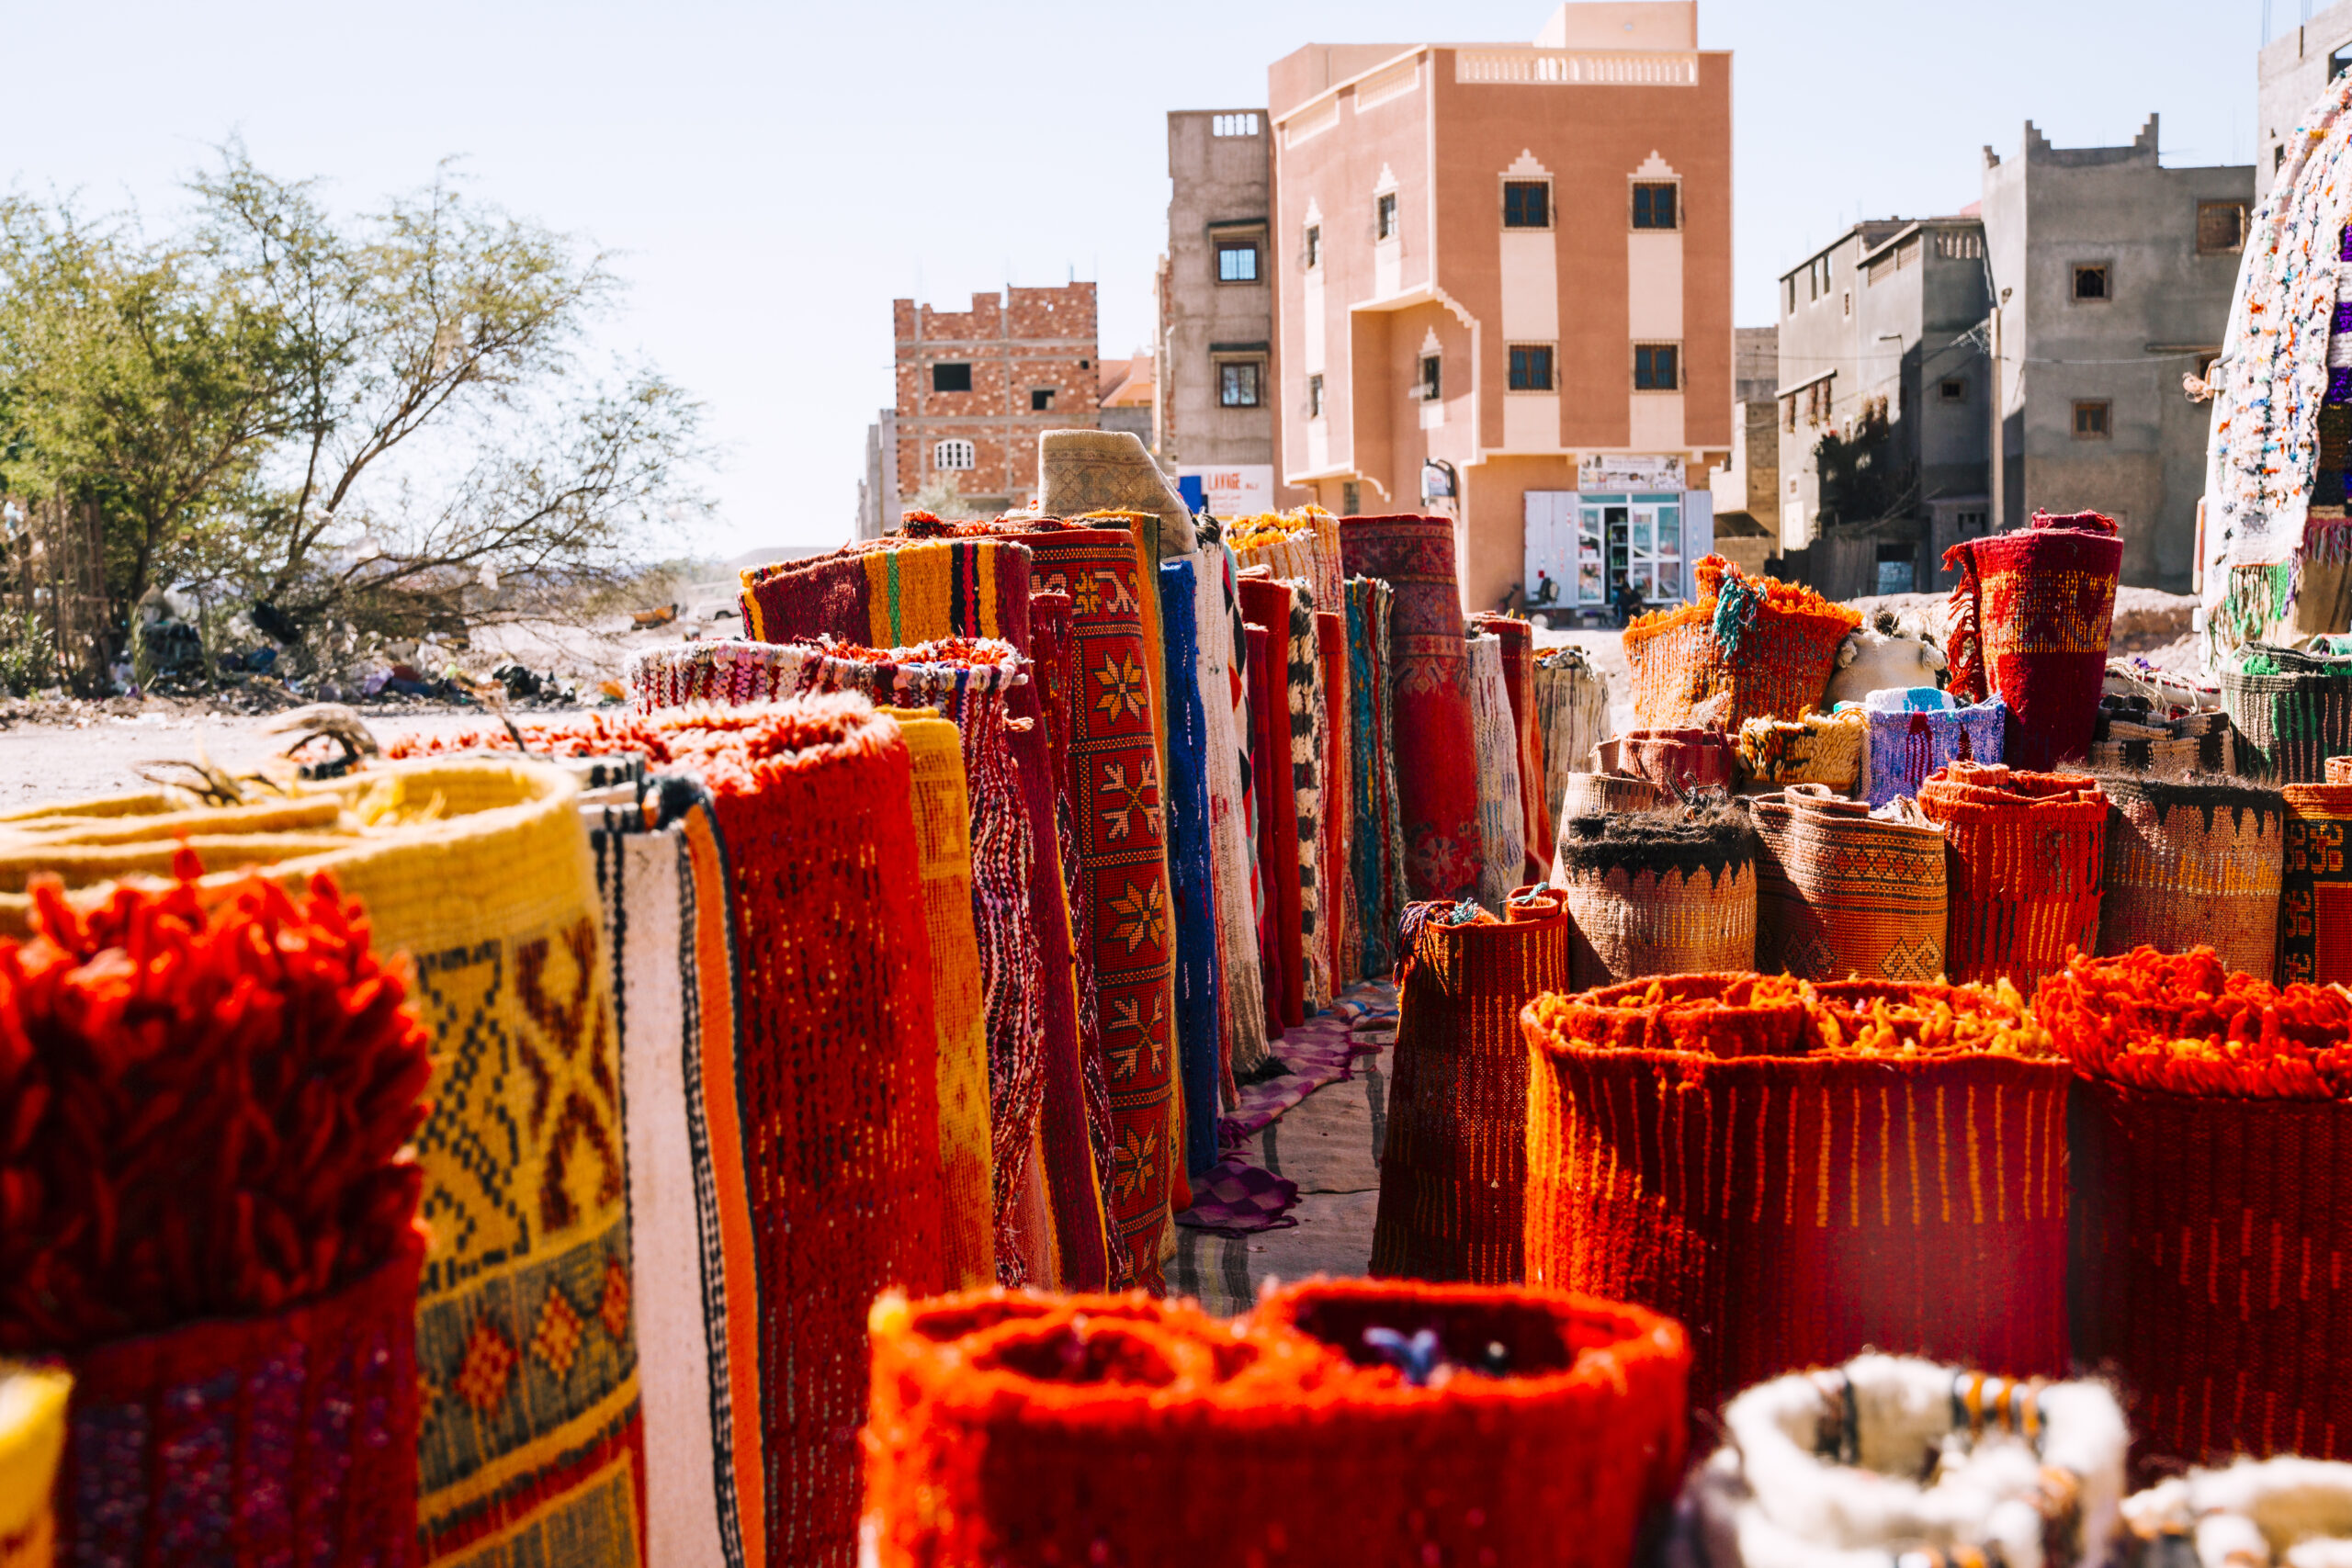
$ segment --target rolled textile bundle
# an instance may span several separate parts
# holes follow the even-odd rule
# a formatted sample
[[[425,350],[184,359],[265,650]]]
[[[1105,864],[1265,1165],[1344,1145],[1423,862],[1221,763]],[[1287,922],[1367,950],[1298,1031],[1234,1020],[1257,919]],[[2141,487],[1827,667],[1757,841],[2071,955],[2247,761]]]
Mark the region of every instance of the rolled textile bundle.
[[[1554,832],[1563,814],[1562,799],[1568,776],[1585,767],[1591,750],[1610,734],[1610,692],[1606,677],[1593,668],[1582,649],[1570,647],[1546,649],[1538,654],[1533,673],[1533,698],[1544,761],[1544,818]]]
[[[1820,704],[1835,665],[1838,646],[1860,622],[1860,612],[1825,600],[1813,591],[1767,577],[1753,579],[1719,556],[1708,556],[1694,570],[1702,597],[1690,604],[1651,612],[1634,620],[1623,634],[1638,724],[1660,729],[1707,723],[1736,733],[1749,718],[1764,716],[1792,719]]]
[[[1862,795],[1873,808],[1900,798],[1916,797],[1925,780],[1953,761],[2002,762],[2009,714],[1999,697],[1965,707],[1953,702],[1949,694],[1927,687],[1872,692],[1864,705],[1869,741],[1862,773]]]
[[[2104,883],[2097,950],[2102,955],[2120,954],[2143,945],[2172,953],[2201,944],[2216,948],[2228,968],[2269,980],[2277,959],[2286,830],[2286,807],[2278,790],[2222,778],[2186,782],[2112,777],[2101,781],[2110,803],[2104,851]]]
[[[1942,977],[1948,919],[1945,841],[1941,833],[1913,807],[1905,817],[1880,818],[1862,802],[1839,799],[1817,784],[1756,797],[1749,803],[1758,839],[1757,969],[1825,981],[1851,977],[1894,981],[1932,981]]]
[[[1238,519],[1227,526],[1226,537],[1241,570],[1263,565],[1276,580],[1305,580],[1318,608],[1336,608],[1344,597],[1339,522],[1328,510],[1309,504],[1286,513],[1263,513]]]
[[[66,1437],[66,1415],[72,1379],[63,1371],[0,1364],[0,1563],[9,1568],[50,1568],[57,1540],[52,1494]]]
[[[1559,855],[1559,845],[1566,836],[1565,824],[1574,818],[1614,812],[1641,812],[1666,807],[1670,798],[1663,789],[1646,779],[1611,773],[1570,773],[1564,783],[1561,795],[1560,829],[1555,837],[1552,881],[1562,884],[1565,876]]]
[[[1678,808],[1566,818],[1557,846],[1555,886],[1563,887],[1575,927],[1571,983],[1580,989],[1641,976],[1751,968],[1755,961],[1757,888],[1754,838],[1746,812],[1736,807],[1692,812]]]
[[[1740,759],[1733,738],[1715,727],[1634,730],[1598,743],[1592,756],[1598,772],[1624,773],[1649,780],[1671,796],[1706,786],[1731,790],[1739,779]]]
[[[1406,860],[1396,765],[1389,628],[1395,593],[1385,581],[1358,577],[1348,580],[1350,656],[1351,859],[1351,880],[1362,944],[1362,970],[1366,975],[1388,974],[1396,961],[1394,932],[1406,898]]]
[[[2238,753],[2247,774],[2278,784],[2309,784],[2323,781],[2326,759],[2352,751],[2352,657],[2252,643],[2235,652],[2222,671],[2222,703],[2239,740]]]
[[[2352,1556],[2352,1464],[2291,1457],[2266,1460],[2241,1459],[2222,1469],[2195,1469],[2124,1499],[2122,1510],[2137,1564],[2179,1564],[2179,1568],[2324,1568]]]
[[[1219,1160],[1217,1128],[1221,1073],[1215,851],[1211,840],[1207,721],[1196,672],[1199,658],[1195,623],[1195,559],[1164,561],[1159,568],[1171,699],[1167,797],[1171,909],[1177,955],[1175,1033],[1180,1054],[1183,1148],[1188,1171],[1204,1173]]]
[[[1516,1283],[1522,1276],[1523,1189],[1525,1185],[1527,1061],[1517,1021],[1520,1008],[1538,994],[1569,987],[1570,926],[1561,894],[1540,886],[1515,893],[1501,921],[1473,905],[1416,904],[1406,913],[1407,952],[1400,966],[1397,1037],[1389,1083],[1380,1193],[1369,1271],[1376,1275],[1490,1284]]]
[[[1907,1357],[1870,1354],[1836,1367],[1781,1376],[1741,1393],[1723,1412],[1728,1440],[1686,1483],[1667,1562],[1674,1568],[1874,1568],[1890,1564],[2001,1563],[2009,1568],[2063,1568],[2106,1563],[2119,1532],[2129,1433],[2115,1395],[2099,1382],[2032,1382]]]
[[[2067,1369],[2064,1097],[2069,1073],[2014,988],[1707,975],[1640,981],[1573,997],[1542,996],[1521,1015],[1531,1058],[1526,1258],[1530,1284],[1622,1294],[1683,1321],[1694,1342],[1693,1399],[1704,1405],[1758,1380],[1882,1347],[2008,1368],[2013,1375],[2057,1375]]]
[[[1302,582],[1293,582],[1290,607],[1289,664],[1287,673],[1294,793],[1300,845],[1301,927],[1305,1006],[1310,1013],[1329,1005],[1336,994],[1331,966],[1328,909],[1325,781],[1327,701],[1323,686],[1319,633],[1310,590]]]
[[[1411,899],[1453,899],[1477,896],[1482,843],[1478,825],[1478,796],[1453,522],[1443,517],[1388,516],[1345,518],[1340,528],[1344,568],[1349,574],[1384,579],[1396,593],[1390,637],[1393,665],[1392,716],[1400,808],[1408,855],[1406,892]]]
[[[1347,733],[1351,704],[1346,615],[1342,609],[1317,609],[1315,617],[1318,641],[1320,705],[1317,713],[1323,803],[1321,855],[1318,863],[1323,924],[1335,997],[1363,978],[1360,963],[1361,937],[1356,923],[1351,871],[1348,851],[1352,807]]]
[[[1467,618],[1470,631],[1494,635],[1501,640],[1504,681],[1517,744],[1521,795],[1525,819],[1524,836],[1528,850],[1529,875],[1539,875],[1551,860],[1555,818],[1547,816],[1544,804],[1545,774],[1542,736],[1534,706],[1533,678],[1535,653],[1532,625],[1524,618],[1483,612]]]
[[[2113,519],[2093,512],[2059,515],[2038,511],[2021,529],[1962,540],[1947,550],[1943,564],[1960,574],[1949,601],[1951,693],[1962,702],[1978,703],[1998,694],[2009,710],[2002,759],[2013,766],[2038,771],[2088,755],[2104,682],[2123,546]]]
[[[1945,971],[1952,979],[1990,981],[2006,976],[2026,992],[2064,963],[2068,950],[2093,951],[2098,942],[2109,801],[2096,779],[2086,774],[2040,773],[1957,761],[1931,776],[1919,789],[1918,807],[1946,835],[1949,917]]]
[[[2121,957],[2079,958],[2044,983],[2035,1008],[2076,1073],[2069,1118],[2074,1211],[2072,1278],[2075,1349],[2086,1364],[2111,1367],[2132,1393],[2144,1457],[2211,1464],[2239,1454],[2352,1458],[2352,1377],[2333,1348],[2352,1296],[2352,1283],[2324,1262],[2346,1213],[2344,1149],[2352,1140],[2352,998],[2335,986],[2275,986],[2227,971],[2211,949],[2165,956],[2144,949]]]
[[[1274,616],[1287,622],[1287,591],[1247,578],[1240,584],[1251,646],[1252,703],[1257,724],[1261,784],[1260,863],[1268,886],[1266,919],[1261,944],[1274,979],[1268,1012],[1284,1028],[1299,1027],[1306,1018],[1306,976],[1301,862],[1306,851],[1300,840],[1295,767],[1288,764],[1291,750],[1287,630],[1278,631],[1262,617]]]
[[[1762,718],[1750,719],[1742,728],[1736,742],[1746,787],[1819,784],[1844,794],[1855,791],[1861,775],[1869,735],[1869,721],[1861,712],[1850,710],[1834,715],[1810,713],[1794,721]]]
[[[383,766],[315,787],[345,806],[334,829],[216,854],[200,833],[187,841],[220,870],[204,878],[209,890],[240,880],[226,868],[257,863],[288,887],[326,871],[366,912],[378,949],[412,954],[419,1014],[432,1034],[433,1106],[415,1144],[425,1178],[421,1212],[433,1235],[413,1293],[416,1376],[427,1389],[417,1427],[417,1562],[465,1555],[491,1532],[591,1540],[610,1562],[641,1561],[642,1444],[609,957],[598,937],[598,900],[573,780],[554,765],[448,758]],[[87,886],[153,846],[133,842],[85,850],[56,838],[0,843],[0,859]],[[534,1341],[548,1321],[558,1325],[564,1398],[532,1399]],[[28,931],[33,908],[22,895],[0,895],[0,930]],[[582,724],[582,747],[606,754],[631,725]],[[187,821],[170,811],[142,818],[153,841],[172,842]]]
[[[1555,1292],[1341,1281],[1277,1291],[1245,1317],[1220,1324],[1189,1305],[1135,1298],[968,1295],[915,1303],[888,1299],[875,1308],[874,1422],[865,1438],[872,1505],[866,1526],[882,1568],[947,1562],[1105,1561],[1139,1568],[1290,1560],[1415,1568],[1430,1561],[1616,1568],[1629,1558],[1643,1513],[1670,1492],[1683,1453],[1685,1344],[1676,1325],[1638,1310]],[[1380,1345],[1394,1345],[1407,1372],[1383,1361]]]
[[[1468,669],[1479,794],[1479,820],[1482,846],[1479,901],[1498,914],[1513,888],[1521,884],[1526,859],[1524,813],[1519,795],[1520,773],[1502,671],[1500,639],[1490,636],[1474,636],[1467,639]]]
[[[1216,908],[1217,991],[1221,1026],[1219,1083],[1228,1099],[1234,1091],[1235,1074],[1253,1071],[1267,1055],[1263,990],[1257,981],[1260,961],[1257,935],[1257,869],[1252,791],[1248,785],[1249,746],[1240,724],[1247,713],[1242,652],[1237,652],[1235,635],[1240,625],[1230,554],[1220,541],[1205,535],[1194,562],[1198,696],[1203,705]]]
[[[1038,508],[1046,514],[1099,515],[1098,509],[1111,509],[1140,519],[1137,536],[1149,550],[1137,564],[1147,573],[1160,561],[1191,554],[1196,547],[1192,514],[1179,491],[1134,432],[1092,429],[1043,431],[1038,441]]]
[[[425,1244],[415,1220],[425,1175],[408,1145],[423,1123],[432,1051],[401,971],[377,955],[367,916],[322,873],[301,898],[255,874],[200,892],[195,852],[182,851],[175,884],[118,884],[71,905],[54,880],[35,886],[30,940],[0,942],[0,1025],[16,1048],[0,1056],[0,1101],[11,1106],[12,1133],[0,1168],[10,1213],[0,1232],[0,1354],[61,1359],[71,1379],[7,1377],[0,1397],[0,1522],[26,1521],[10,1556],[99,1562],[261,1564],[312,1552],[328,1561],[417,1562],[417,1280]],[[48,1492],[25,1489],[39,1471],[56,1474],[53,1529]],[[56,1406],[70,1427],[60,1472]]]

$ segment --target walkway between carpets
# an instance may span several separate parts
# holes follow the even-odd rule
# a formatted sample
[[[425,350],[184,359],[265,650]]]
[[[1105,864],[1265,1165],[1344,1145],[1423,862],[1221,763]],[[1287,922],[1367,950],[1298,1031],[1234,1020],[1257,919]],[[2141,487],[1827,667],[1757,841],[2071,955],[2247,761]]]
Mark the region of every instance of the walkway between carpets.
[[[1293,1227],[1234,1236],[1179,1226],[1176,1255],[1168,1273],[1170,1294],[1194,1296],[1213,1314],[1228,1316],[1250,1307],[1264,1280],[1297,1280],[1318,1274],[1362,1277],[1368,1268],[1378,1195],[1378,1154],[1385,1132],[1385,1099],[1395,1039],[1394,987],[1375,980],[1353,988],[1345,1000],[1387,1010],[1387,1015],[1354,1032],[1357,1045],[1378,1043],[1378,1050],[1353,1057],[1351,1077],[1318,1089],[1247,1140],[1227,1149],[1228,1156],[1298,1183],[1301,1198],[1289,1213],[1300,1222]]]

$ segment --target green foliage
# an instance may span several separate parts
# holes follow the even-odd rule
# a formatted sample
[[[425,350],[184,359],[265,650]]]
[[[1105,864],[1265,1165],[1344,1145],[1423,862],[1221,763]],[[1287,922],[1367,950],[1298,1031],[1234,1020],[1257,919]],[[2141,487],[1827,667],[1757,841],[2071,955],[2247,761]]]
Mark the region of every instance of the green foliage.
[[[927,482],[902,501],[900,508],[904,511],[930,513],[944,519],[955,520],[963,514],[963,502],[954,473],[936,470]],[[895,528],[899,521],[896,518],[886,518],[885,527]]]
[[[15,610],[0,610],[0,685],[15,695],[22,696],[57,683],[52,646],[48,631],[37,618]]]

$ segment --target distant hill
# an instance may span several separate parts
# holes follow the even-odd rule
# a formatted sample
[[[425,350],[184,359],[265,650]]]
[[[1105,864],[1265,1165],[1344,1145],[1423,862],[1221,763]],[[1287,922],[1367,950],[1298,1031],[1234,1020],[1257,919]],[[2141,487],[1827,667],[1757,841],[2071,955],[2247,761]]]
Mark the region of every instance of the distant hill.
[[[729,572],[779,561],[803,558],[827,553],[839,547],[835,545],[778,545],[753,548],[732,558],[723,564]]]

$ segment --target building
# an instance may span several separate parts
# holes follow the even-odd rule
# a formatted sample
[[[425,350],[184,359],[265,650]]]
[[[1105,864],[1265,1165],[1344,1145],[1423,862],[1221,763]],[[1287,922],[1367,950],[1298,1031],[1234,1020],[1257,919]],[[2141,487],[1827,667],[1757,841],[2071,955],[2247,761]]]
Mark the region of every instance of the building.
[[[1270,233],[1270,133],[1265,110],[1247,109],[1171,111],[1168,117],[1170,198],[1168,244],[1158,278],[1159,353],[1156,432],[1146,440],[1176,477],[1201,479],[1206,510],[1225,517],[1271,510],[1276,503],[1272,353],[1275,265]]]
[[[1778,325],[1736,329],[1732,443],[1729,464],[1715,469],[1711,478],[1716,550],[1736,559],[1745,570],[1758,570],[1779,552],[1779,432],[1777,389],[1779,374]]]
[[[896,409],[883,409],[867,431],[865,473],[859,483],[857,519],[854,538],[861,539],[879,538],[899,525],[899,504],[897,417]]]
[[[1148,346],[1128,359],[1098,361],[1098,418],[1100,429],[1125,430],[1136,435],[1148,448],[1155,445],[1157,416],[1155,356]]]
[[[2266,196],[2285,161],[2288,141],[2328,85],[2352,68],[2352,0],[2339,0],[2311,16],[2299,27],[2263,46],[2257,56],[2257,143],[2255,196],[2257,200]]]
[[[1985,149],[1980,204],[1956,217],[1863,222],[1780,277],[1781,548],[1815,587],[1833,595],[1947,585],[1940,556],[1952,542],[1990,526],[2018,525],[2032,510],[2106,512],[2123,526],[2125,582],[2185,592],[2190,585],[2210,411],[2183,395],[2182,375],[2201,373],[2219,352],[2245,233],[2255,173],[2249,166],[2165,169],[2162,164],[2154,116],[2128,146],[2057,150],[2029,122],[2020,151],[2006,159]],[[1994,475],[1994,403],[1998,399],[2000,473]]]
[[[1454,513],[1465,604],[1483,609],[1522,581],[1570,605],[1598,610],[1623,581],[1656,603],[1691,595],[1690,567],[1712,545],[1711,470],[1728,463],[1732,440],[1731,58],[1697,48],[1695,0],[1563,4],[1532,44],[1312,44],[1269,70],[1274,170],[1279,464],[1283,480],[1340,513],[1420,509],[1426,496]]]
[[[905,299],[895,299],[897,482],[901,498],[952,479],[963,511],[979,514],[1029,504],[1036,493],[1038,437],[1044,430],[1095,427],[1098,403],[1096,285],[1074,281],[1062,288],[1010,288],[1004,294],[974,294],[967,311],[946,313]]]

